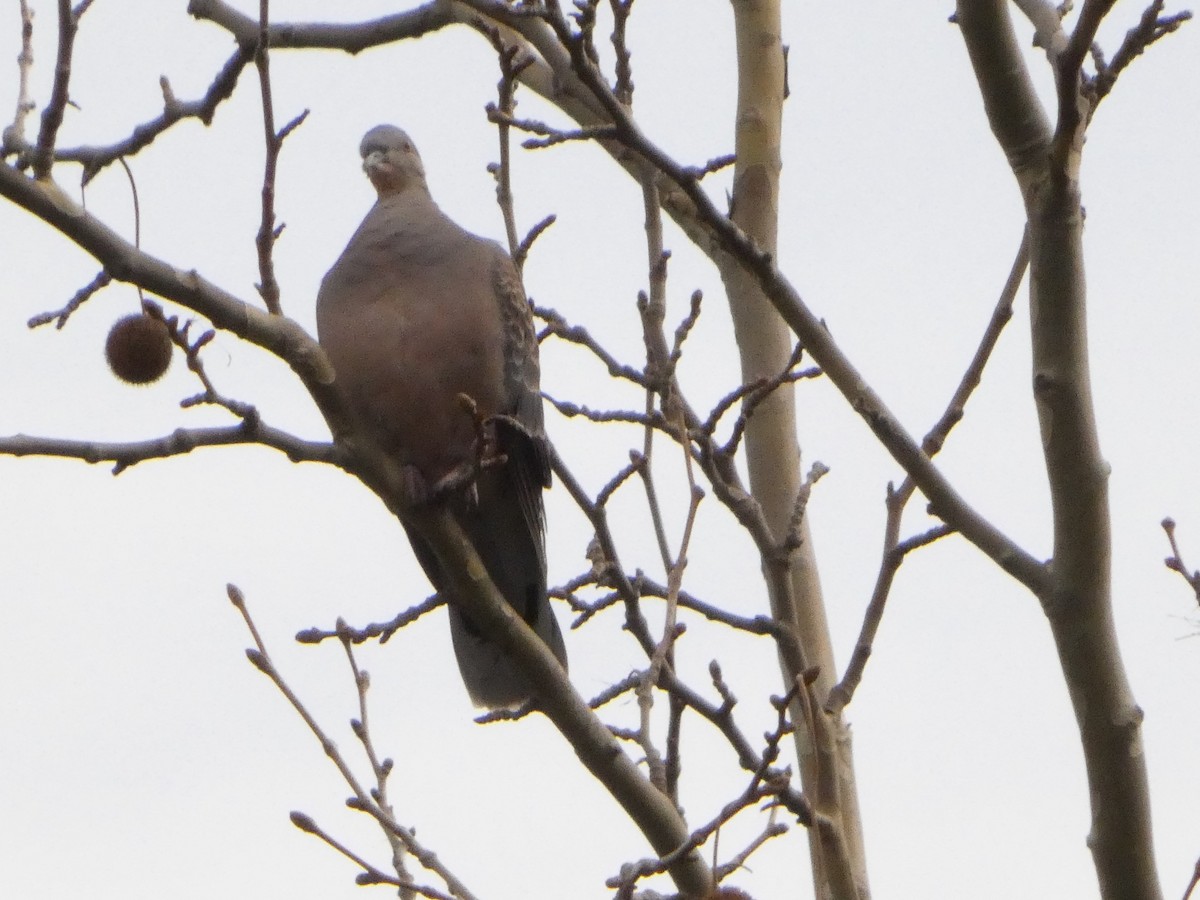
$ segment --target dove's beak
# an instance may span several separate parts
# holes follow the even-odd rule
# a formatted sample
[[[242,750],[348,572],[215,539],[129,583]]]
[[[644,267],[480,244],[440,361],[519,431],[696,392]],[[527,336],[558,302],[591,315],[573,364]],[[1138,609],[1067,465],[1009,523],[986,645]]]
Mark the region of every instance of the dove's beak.
[[[385,155],[383,151],[376,150],[369,153],[364,157],[362,168],[369,175],[379,167],[383,161]]]

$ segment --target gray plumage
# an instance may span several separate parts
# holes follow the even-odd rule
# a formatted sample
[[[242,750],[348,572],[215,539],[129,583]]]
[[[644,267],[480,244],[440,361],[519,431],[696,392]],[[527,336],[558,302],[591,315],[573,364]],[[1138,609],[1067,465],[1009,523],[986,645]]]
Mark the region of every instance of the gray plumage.
[[[481,471],[473,490],[453,496],[448,502],[499,591],[566,666],[565,644],[547,599],[542,491],[551,481],[544,439],[536,336],[523,287],[510,257],[498,244],[470,234],[444,215],[430,197],[420,157],[407,134],[395,126],[381,125],[368,132],[360,145],[364,169],[379,193],[378,199],[322,283],[317,302],[318,338],[335,368],[337,387],[356,424],[429,486],[475,456],[475,428],[456,398],[461,392],[473,398],[482,416],[508,415],[521,426],[495,422],[496,450],[507,457],[507,463]],[[514,706],[530,697],[530,687],[509,660],[448,595],[452,639],[463,679],[474,703],[493,708]],[[414,552],[434,586],[444,595],[449,588],[433,551],[416,533],[408,532]]]

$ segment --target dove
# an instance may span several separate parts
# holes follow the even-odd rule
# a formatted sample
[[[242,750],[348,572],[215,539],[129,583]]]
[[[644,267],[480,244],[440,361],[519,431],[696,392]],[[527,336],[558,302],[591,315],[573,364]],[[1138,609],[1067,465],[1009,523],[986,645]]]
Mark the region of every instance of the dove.
[[[425,501],[447,503],[503,597],[566,667],[565,642],[548,600],[542,490],[550,486],[549,457],[544,435],[537,339],[523,285],[511,257],[498,243],[470,234],[444,214],[431,197],[420,156],[408,134],[393,125],[380,125],[368,131],[361,143],[362,166],[379,197],[321,283],[317,301],[318,339],[335,370],[335,386],[356,430],[398,461]],[[494,709],[515,707],[531,697],[531,687],[502,649],[462,610],[432,548],[406,524],[411,548],[432,584],[448,602],[452,642],[464,684],[474,704]],[[467,489],[437,490],[438,482],[479,460],[478,427],[459,395],[469,396],[483,422],[498,464],[484,466]]]

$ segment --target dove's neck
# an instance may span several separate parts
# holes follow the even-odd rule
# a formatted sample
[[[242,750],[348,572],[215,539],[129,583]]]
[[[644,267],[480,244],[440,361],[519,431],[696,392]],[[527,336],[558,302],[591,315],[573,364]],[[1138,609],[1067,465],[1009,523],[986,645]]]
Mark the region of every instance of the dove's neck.
[[[403,200],[413,202],[421,201],[432,206],[433,202],[428,187],[422,178],[421,180],[408,181],[399,186],[387,184],[381,186],[377,184],[378,202]]]
[[[393,224],[399,223],[407,227],[426,228],[435,227],[440,220],[449,220],[434,201],[426,188],[422,185],[410,187],[398,192],[380,195],[376,204],[377,213]]]

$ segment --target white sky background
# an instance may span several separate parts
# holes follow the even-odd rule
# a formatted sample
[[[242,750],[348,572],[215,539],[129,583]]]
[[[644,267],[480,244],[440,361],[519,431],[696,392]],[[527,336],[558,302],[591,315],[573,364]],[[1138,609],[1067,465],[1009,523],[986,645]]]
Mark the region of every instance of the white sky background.
[[[300,808],[382,867],[387,847],[363,816],[344,810],[345,786],[284,700],[241,656],[250,639],[223,594],[227,580],[241,585],[281,669],[353,759],[354,688],[338,647],[299,648],[290,637],[302,627],[387,619],[428,590],[397,525],[368,491],[338,472],[255,449],[215,449],[139,466],[118,478],[79,462],[0,458],[0,898],[360,897],[351,864],[286,820]],[[792,95],[786,108],[780,265],[892,408],[919,435],[936,419],[974,348],[1017,249],[1022,223],[1018,191],[988,128],[950,5],[794,3],[786,9]],[[1192,24],[1138,60],[1100,110],[1084,153],[1093,376],[1104,453],[1112,465],[1116,615],[1134,692],[1142,707],[1164,893],[1180,896],[1199,851],[1200,641],[1188,587],[1163,567],[1162,516],[1176,516],[1186,556],[1200,561],[1200,428],[1196,427],[1200,298],[1200,39]],[[873,891],[876,897],[1094,897],[1086,788],[1076,728],[1038,603],[961,539],[950,538],[910,559],[899,576],[866,678],[847,714],[852,721]],[[640,837],[544,719],[484,728],[474,724],[440,613],[359,656],[371,675],[376,745],[398,762],[390,789],[399,815],[482,898],[598,897],[622,861],[649,855]],[[498,156],[483,110],[498,75],[489,46],[465,28],[363,54],[279,51],[272,58],[277,123],[310,106],[311,118],[287,141],[279,172],[277,214],[288,226],[275,252],[285,311],[312,330],[315,288],[374,198],[356,157],[360,134],[382,120],[408,127],[423,153],[435,199],[464,226],[498,239],[504,234],[486,164]],[[177,408],[198,386],[178,358],[162,384],[135,391],[108,375],[101,348],[111,321],[138,308],[134,290],[117,284],[90,301],[61,332],[24,328],[30,315],[60,307],[99,266],[41,223],[0,205],[0,432],[130,440],[229,419],[214,411]],[[516,156],[517,211],[525,228],[556,211],[526,270],[526,289],[636,364],[642,351],[633,298],[645,282],[640,190],[596,149],[574,146]],[[143,247],[253,302],[262,146],[257,80],[250,68],[210,128],[185,122],[132,160],[141,198]],[[159,74],[186,100],[200,95],[233,49],[226,33],[188,18],[183,3],[97,1],[82,23],[62,144],[109,143],[160,112]],[[827,382],[798,388],[804,454],[832,467],[809,504],[839,665],[846,664],[877,569],[885,485],[901,474]],[[730,5],[692,0],[640,0],[631,25],[637,112],[648,133],[691,165],[729,151],[734,93]],[[970,501],[1037,556],[1049,554],[1048,504],[1030,393],[1025,293],[995,358],[939,463]],[[698,287],[707,301],[681,373],[694,405],[705,409],[737,383],[728,319],[715,270],[671,228],[671,321]],[[266,354],[220,335],[205,360],[223,392],[257,404],[269,423],[322,439],[324,426],[297,381]],[[711,498],[706,501],[686,587],[748,615],[766,610],[751,549]],[[765,695],[780,690],[768,642],[728,639],[692,620],[679,657],[701,686],[708,659],[720,658],[750,736],[771,726]],[[684,806],[697,825],[745,784],[727,751],[692,716],[685,727]],[[642,662],[615,611],[568,639],[574,683],[589,696]],[[640,431],[575,427],[548,410],[551,434],[578,475],[594,492],[642,441]],[[542,386],[551,394],[600,406],[640,404],[579,351],[546,346]],[[760,898],[809,895],[805,838],[798,827],[760,852],[737,882]],[[548,494],[552,581],[580,571],[587,529],[560,487]],[[114,166],[87,189],[88,209],[132,237],[128,182]],[[19,18],[13,1],[0,14],[0,111],[15,104]],[[48,99],[56,30],[54,4],[37,0],[35,97]],[[659,576],[635,492],[624,560]],[[328,18],[332,4],[275,0],[276,20]],[[1142,8],[1125,0],[1101,35],[1110,54]],[[720,843],[725,857],[761,825],[750,816]],[[388,3],[338,5],[346,20],[388,12]],[[563,122],[526,92],[519,113]],[[681,497],[677,467],[660,470],[667,501]],[[58,166],[54,177],[74,191],[79,167]],[[1031,50],[1032,68],[1048,98],[1045,60]],[[919,497],[910,507],[909,532],[925,528]],[[678,540],[681,505],[667,516]]]

